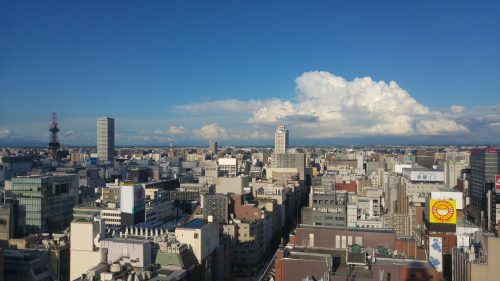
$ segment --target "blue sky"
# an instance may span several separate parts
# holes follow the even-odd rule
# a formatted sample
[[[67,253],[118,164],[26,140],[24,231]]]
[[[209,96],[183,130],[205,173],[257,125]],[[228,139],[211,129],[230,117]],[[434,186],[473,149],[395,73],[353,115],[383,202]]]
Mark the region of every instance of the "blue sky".
[[[500,124],[500,6],[498,1],[390,1],[50,1],[0,1],[0,142],[47,141],[51,110],[58,112],[61,144],[95,144],[95,118],[106,115],[116,118],[117,144],[158,144],[171,137],[178,144],[206,143],[206,139],[215,138],[224,144],[271,143],[274,125],[284,123],[291,129],[292,144],[310,143],[435,142],[498,143]]]

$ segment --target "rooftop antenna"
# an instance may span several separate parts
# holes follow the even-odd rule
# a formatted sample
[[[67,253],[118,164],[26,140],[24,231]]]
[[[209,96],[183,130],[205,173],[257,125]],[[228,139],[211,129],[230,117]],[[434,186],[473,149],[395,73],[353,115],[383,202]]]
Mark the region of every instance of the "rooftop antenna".
[[[49,144],[50,156],[53,160],[56,160],[57,152],[59,150],[60,146],[58,139],[58,134],[59,130],[57,126],[57,116],[55,112],[51,112],[51,122],[49,130],[50,132],[50,140]]]

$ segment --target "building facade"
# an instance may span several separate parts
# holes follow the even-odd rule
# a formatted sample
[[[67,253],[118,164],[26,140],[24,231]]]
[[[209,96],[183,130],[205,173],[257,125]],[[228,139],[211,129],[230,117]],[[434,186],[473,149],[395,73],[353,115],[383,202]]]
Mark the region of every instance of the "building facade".
[[[101,117],[97,119],[97,152],[98,158],[102,161],[114,161],[114,134],[115,136],[114,127],[114,119],[107,117]]]
[[[494,187],[495,175],[499,174],[500,166],[499,164],[500,160],[498,148],[486,148],[484,149],[476,149],[471,151],[470,166],[471,164],[471,176],[469,182],[469,194],[471,206],[469,214],[475,223],[484,227],[486,227],[488,220],[487,200],[486,196],[489,190]]]
[[[283,125],[279,125],[281,126],[278,126],[275,132],[275,153],[286,153],[289,145],[289,132]]]
[[[18,177],[12,179],[12,195],[18,202],[20,208],[22,208],[25,215],[25,221],[23,233],[28,234],[33,233],[62,231],[69,226],[72,218],[72,210],[74,205],[78,203],[78,177],[75,175],[47,175],[41,176],[34,176]]]

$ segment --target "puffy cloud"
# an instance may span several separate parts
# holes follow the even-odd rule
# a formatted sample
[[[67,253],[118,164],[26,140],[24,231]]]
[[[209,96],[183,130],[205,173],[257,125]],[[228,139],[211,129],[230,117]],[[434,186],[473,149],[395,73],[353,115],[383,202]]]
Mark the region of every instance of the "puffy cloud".
[[[211,124],[207,124],[201,127],[195,134],[197,136],[206,139],[228,139],[231,137],[230,136],[226,130],[226,129],[218,125],[218,124],[213,123]]]
[[[12,137],[13,134],[12,133],[9,129],[0,129],[0,139],[6,139]]]
[[[500,122],[492,122],[494,123],[490,123],[489,126],[492,127],[500,127]]]
[[[180,126],[172,126],[168,129],[167,133],[171,135],[182,135],[187,133],[187,131],[184,127]]]
[[[460,124],[441,113],[433,111],[416,101],[409,93],[394,82],[375,81],[369,77],[356,78],[351,81],[327,72],[317,71],[304,73],[296,79],[297,96],[291,100],[275,99],[259,102],[259,107],[254,110],[252,116],[248,122],[254,125],[274,125],[278,123],[283,123],[297,128],[303,137],[314,138],[375,135],[410,135],[423,134],[428,135],[461,133],[469,131],[464,125]],[[452,110],[458,111],[466,109],[456,105]]]
[[[417,130],[420,134],[429,135],[435,135],[452,133],[456,133],[460,132],[465,133],[469,131],[466,127],[454,121],[441,117],[433,120],[422,120],[418,121],[416,126]]]

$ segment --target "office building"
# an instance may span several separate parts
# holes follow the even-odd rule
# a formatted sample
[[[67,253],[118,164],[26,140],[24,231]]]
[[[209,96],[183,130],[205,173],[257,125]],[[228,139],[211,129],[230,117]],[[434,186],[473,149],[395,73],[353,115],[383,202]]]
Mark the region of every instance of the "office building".
[[[300,180],[305,180],[306,176],[306,159],[304,153],[296,153],[292,154],[284,153],[272,153],[271,166],[273,168],[297,168],[299,173]]]
[[[309,202],[309,207],[304,207],[302,210],[302,223],[311,225],[338,226],[345,227],[347,223],[347,202],[348,204],[347,192],[343,191],[339,192],[330,189],[326,190],[321,187],[312,187]]]
[[[500,162],[499,152],[497,148],[487,148],[483,149],[475,149],[471,151],[470,166],[471,164],[471,173],[469,183],[470,211],[469,214],[473,221],[478,225],[485,227],[487,226],[489,209],[488,211],[488,202],[487,197],[488,191],[494,188],[495,175],[499,174],[500,168],[499,162]]]
[[[120,202],[121,220],[123,225],[131,225],[145,221],[145,192],[143,186],[139,185],[134,185],[132,186],[121,186],[120,191]]]
[[[101,117],[97,119],[97,152],[98,158],[102,161],[108,161],[112,162],[114,159],[114,139],[115,135],[114,126],[114,119],[107,117]]]
[[[18,201],[19,207],[23,209],[25,216],[24,234],[47,232],[56,232],[61,231],[69,226],[72,218],[72,210],[74,205],[78,203],[78,188],[77,190],[78,179],[77,175],[37,175],[12,178],[12,196]]]
[[[278,154],[281,153],[286,153],[289,146],[289,132],[283,125],[279,125],[281,126],[278,126],[275,132],[275,150],[274,152]]]
[[[230,210],[230,201],[228,196],[223,194],[203,194],[203,215],[205,219],[208,219],[208,216],[213,216],[215,220],[221,223],[227,223],[228,221]]]

